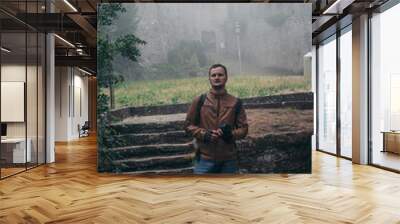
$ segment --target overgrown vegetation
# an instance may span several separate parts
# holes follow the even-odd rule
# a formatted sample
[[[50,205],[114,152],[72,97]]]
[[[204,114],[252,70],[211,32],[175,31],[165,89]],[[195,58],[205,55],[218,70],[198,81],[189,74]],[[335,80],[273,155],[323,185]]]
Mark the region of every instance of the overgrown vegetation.
[[[182,40],[174,47],[167,52],[167,59],[164,63],[153,64],[145,69],[146,74],[141,77],[141,80],[168,79],[173,78],[195,77],[200,75],[204,75],[208,68],[209,63],[202,44],[200,41],[196,41]]]
[[[210,87],[207,77],[203,77],[163,80],[135,81],[120,83],[115,91],[116,99],[116,108],[135,106],[146,106],[185,103],[191,102],[194,97],[208,91]],[[303,77],[297,76],[233,76],[229,78],[227,85],[228,92],[233,95],[243,98],[259,96],[264,96],[306,91],[310,91],[310,81]]]
[[[112,121],[112,119],[108,114],[110,108],[114,108],[115,103],[114,87],[124,81],[123,76],[114,71],[112,64],[114,57],[118,56],[126,58],[132,61],[136,61],[140,55],[138,45],[145,44],[144,41],[136,37],[133,33],[120,35],[114,39],[110,38],[109,33],[114,20],[122,13],[126,11],[124,7],[119,3],[115,4],[100,4],[99,7],[97,44],[98,72],[97,80],[99,92],[97,98],[97,105],[98,131],[97,129],[99,150],[98,159],[98,171],[109,171],[114,170],[112,163],[113,157],[107,150],[108,146],[113,143],[114,131],[109,128]]]

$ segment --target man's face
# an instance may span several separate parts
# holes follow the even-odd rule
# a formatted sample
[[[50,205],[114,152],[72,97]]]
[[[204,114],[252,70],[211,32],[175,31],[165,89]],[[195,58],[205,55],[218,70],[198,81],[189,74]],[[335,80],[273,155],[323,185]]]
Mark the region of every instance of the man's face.
[[[227,75],[225,74],[225,70],[221,67],[217,67],[210,70],[209,79],[212,88],[220,89],[218,88],[224,88],[227,81]]]

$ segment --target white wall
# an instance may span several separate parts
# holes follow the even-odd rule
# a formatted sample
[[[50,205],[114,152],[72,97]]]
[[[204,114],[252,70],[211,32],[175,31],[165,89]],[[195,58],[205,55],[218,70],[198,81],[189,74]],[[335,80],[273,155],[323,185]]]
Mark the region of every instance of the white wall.
[[[81,127],[88,118],[88,78],[81,72],[77,69],[72,67],[56,67],[56,78],[55,109],[56,128],[55,139],[57,141],[67,141],[79,138],[78,127],[78,123]]]
[[[22,113],[23,117],[26,111],[26,121],[24,117],[21,122],[7,122],[7,138],[23,138],[27,136],[31,143],[30,147],[32,152],[32,161],[35,162],[38,157],[40,163],[45,163],[44,158],[45,142],[44,138],[45,132],[44,128],[45,124],[44,115],[44,102],[45,98],[44,93],[45,93],[44,86],[44,76],[41,66],[31,65],[25,66],[25,64],[20,64],[14,63],[12,64],[2,64],[1,68],[2,82],[24,82],[26,85],[26,99],[22,101],[23,106],[19,108],[5,107],[1,108],[2,112],[11,113],[17,113],[17,111],[10,111],[13,110],[19,110],[18,113]],[[6,95],[2,95],[2,98],[10,98]],[[23,89],[19,93],[24,95],[24,89]]]
[[[26,68],[24,63],[24,65],[12,64],[14,65],[8,64],[10,65],[2,65],[1,68],[1,81],[18,81],[25,82],[25,76],[26,72],[25,70]],[[8,122],[7,125],[7,136],[10,137],[25,137],[25,122]],[[1,110],[7,110],[7,108],[1,108]]]
[[[26,70],[25,64],[21,65],[15,64],[5,64],[7,65],[2,65],[1,68],[2,81],[20,81],[25,82],[25,75],[26,73],[25,68]]]
[[[27,109],[27,122],[8,122],[7,133],[9,137],[25,137],[25,126],[28,125],[28,136],[34,132],[35,137],[36,136],[37,116],[36,111],[36,107],[39,106],[40,108],[43,104],[37,105],[36,81],[36,66],[27,66],[19,64],[3,64],[1,67],[1,82],[22,82],[27,83]],[[1,110],[10,110],[10,108],[1,108]],[[27,71],[28,82],[25,81]],[[6,95],[1,97],[7,97]],[[20,108],[23,110],[25,108]]]
[[[81,72],[77,71],[79,75],[75,75],[75,86],[80,88],[81,90],[81,113],[77,112],[76,110],[75,116],[75,120],[74,127],[77,127],[78,123],[81,126],[87,121],[89,120],[89,113],[88,109],[89,105],[88,99],[88,76],[84,76],[85,74]],[[74,136],[78,137],[78,129],[76,128],[74,129],[76,132]],[[77,74],[76,71],[75,74]]]
[[[66,67],[56,67],[55,70],[55,141],[67,141],[69,137],[68,138],[69,126],[68,122],[69,112],[69,100],[70,100],[68,95],[69,91],[70,80],[69,69]]]

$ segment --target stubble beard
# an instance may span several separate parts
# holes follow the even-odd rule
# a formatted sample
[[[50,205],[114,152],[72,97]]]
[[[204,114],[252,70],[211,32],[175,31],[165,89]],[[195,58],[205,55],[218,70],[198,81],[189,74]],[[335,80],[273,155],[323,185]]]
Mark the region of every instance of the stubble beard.
[[[220,85],[216,86],[212,86],[213,89],[217,91],[221,91],[221,90],[225,89],[225,85]]]

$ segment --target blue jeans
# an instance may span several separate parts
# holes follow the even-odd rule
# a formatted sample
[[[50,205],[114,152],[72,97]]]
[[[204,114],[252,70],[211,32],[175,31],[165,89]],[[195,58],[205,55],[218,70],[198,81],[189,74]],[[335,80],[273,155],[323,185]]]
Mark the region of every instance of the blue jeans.
[[[194,174],[218,173],[236,173],[238,170],[237,162],[236,160],[218,161],[208,160],[201,158],[197,161],[195,165]]]

